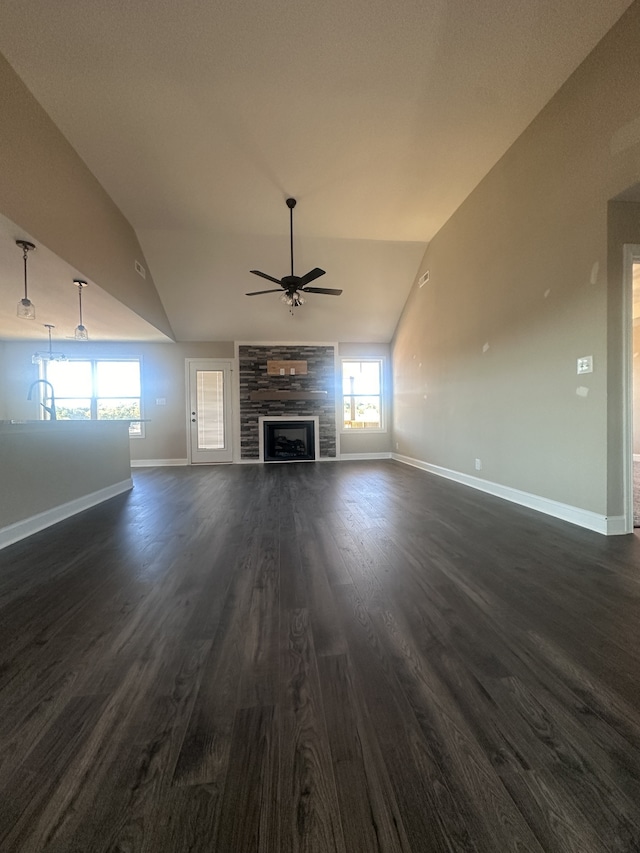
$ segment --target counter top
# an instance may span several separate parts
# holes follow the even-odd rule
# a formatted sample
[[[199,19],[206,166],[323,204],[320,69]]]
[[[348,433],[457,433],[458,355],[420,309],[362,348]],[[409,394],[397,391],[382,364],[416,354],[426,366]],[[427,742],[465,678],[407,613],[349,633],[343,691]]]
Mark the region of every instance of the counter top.
[[[127,427],[132,423],[142,423],[149,422],[148,419],[125,419],[81,420],[27,420],[13,419],[11,420],[0,420],[0,432],[7,431],[15,432],[17,428],[26,428],[40,430],[53,430],[90,429],[110,424],[117,425],[125,424]]]

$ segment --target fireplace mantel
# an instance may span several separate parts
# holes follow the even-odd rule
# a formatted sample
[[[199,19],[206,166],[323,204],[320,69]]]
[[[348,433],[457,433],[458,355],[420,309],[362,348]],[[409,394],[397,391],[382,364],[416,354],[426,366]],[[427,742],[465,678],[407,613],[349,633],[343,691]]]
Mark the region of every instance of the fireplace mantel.
[[[327,400],[327,391],[305,391],[299,390],[295,391],[279,390],[265,390],[263,391],[254,391],[249,393],[249,399],[251,402],[272,401],[304,401]]]

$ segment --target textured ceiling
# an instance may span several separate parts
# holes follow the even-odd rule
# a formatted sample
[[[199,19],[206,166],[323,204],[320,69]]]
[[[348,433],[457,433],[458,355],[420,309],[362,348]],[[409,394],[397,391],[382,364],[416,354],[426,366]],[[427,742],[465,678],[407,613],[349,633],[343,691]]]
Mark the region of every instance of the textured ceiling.
[[[177,339],[389,341],[427,243],[629,5],[629,0],[405,0],[355,0],[239,2],[228,0],[99,0],[3,0],[0,10],[0,50],[98,178],[136,230]],[[278,277],[288,272],[288,196],[296,196],[296,273],[321,265],[328,272],[317,285],[345,290],[340,298],[313,296],[292,318],[276,294],[247,298],[244,293],[263,284],[248,271],[255,267]]]

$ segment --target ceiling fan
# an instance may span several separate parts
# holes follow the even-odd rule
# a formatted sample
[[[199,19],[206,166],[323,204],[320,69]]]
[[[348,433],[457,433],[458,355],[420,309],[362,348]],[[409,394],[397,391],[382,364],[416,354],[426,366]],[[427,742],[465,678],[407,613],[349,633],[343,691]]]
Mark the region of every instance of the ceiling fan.
[[[343,290],[326,288],[308,287],[309,284],[325,274],[325,271],[317,267],[311,270],[302,276],[295,276],[294,271],[293,232],[293,210],[296,205],[296,199],[289,198],[285,200],[290,212],[290,240],[291,274],[278,279],[259,270],[250,270],[251,273],[278,284],[279,288],[250,292],[245,295],[250,296],[282,291],[282,301],[289,305],[292,313],[294,308],[304,304],[304,293],[313,293],[338,296]]]

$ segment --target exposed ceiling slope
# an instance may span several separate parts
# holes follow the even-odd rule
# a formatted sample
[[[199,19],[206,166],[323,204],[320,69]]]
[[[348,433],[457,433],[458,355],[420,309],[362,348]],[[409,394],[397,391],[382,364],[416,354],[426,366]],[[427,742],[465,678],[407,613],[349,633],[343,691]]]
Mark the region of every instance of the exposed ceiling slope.
[[[0,49],[135,228],[174,331],[179,339],[390,340],[426,244],[630,4],[629,0],[485,0],[480,5],[461,0],[352,0],[250,3],[159,0],[104,2],[4,0],[0,12]],[[291,318],[276,294],[248,299],[242,295],[256,286],[251,267],[281,275],[288,273],[288,196],[296,196],[296,266],[303,271],[317,265],[327,270],[322,285],[345,290],[339,298],[312,298]]]

